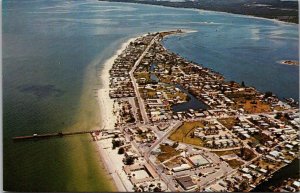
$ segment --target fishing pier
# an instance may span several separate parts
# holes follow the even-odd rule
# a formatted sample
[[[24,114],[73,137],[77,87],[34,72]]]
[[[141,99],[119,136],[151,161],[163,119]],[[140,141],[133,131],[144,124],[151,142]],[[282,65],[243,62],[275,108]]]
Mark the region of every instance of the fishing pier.
[[[99,129],[97,130],[91,130],[83,131],[65,132],[50,133],[40,134],[36,134],[36,133],[32,135],[22,136],[13,137],[12,139],[15,141],[29,140],[36,139],[44,139],[56,137],[61,137],[73,135],[88,134],[94,135],[92,134],[95,133],[97,135],[103,130]]]

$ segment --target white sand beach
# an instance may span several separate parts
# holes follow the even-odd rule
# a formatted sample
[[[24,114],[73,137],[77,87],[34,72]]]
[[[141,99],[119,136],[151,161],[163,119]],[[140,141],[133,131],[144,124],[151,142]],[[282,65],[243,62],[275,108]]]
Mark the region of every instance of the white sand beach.
[[[127,41],[121,45],[120,49],[117,50],[116,54],[115,54],[105,62],[100,77],[102,86],[103,87],[98,90],[98,101],[101,114],[101,123],[102,123],[101,127],[106,130],[110,129],[114,129],[114,126],[116,122],[116,117],[113,113],[113,108],[114,100],[109,97],[109,77],[110,79],[109,70],[112,68],[114,61],[122,52],[127,46],[131,42],[135,40],[137,38],[132,38]]]
[[[146,34],[139,36],[135,38],[130,39],[121,45],[121,46],[113,56],[106,61],[100,75],[102,86],[98,91],[98,101],[100,109],[101,129],[108,130],[114,130],[117,122],[118,114],[118,104],[114,102],[114,99],[109,98],[109,94],[110,86],[109,88],[110,80],[110,76],[109,71],[112,67],[115,60],[130,43],[139,37],[145,36]],[[113,179],[115,184],[118,191],[122,192],[133,191],[133,185],[129,180],[123,169],[122,160],[124,156],[119,154],[117,149],[112,149],[112,138],[104,139],[96,141],[98,150],[106,169]],[[188,30],[183,30],[184,33],[191,33],[196,31]],[[138,150],[135,151],[138,152]]]
[[[137,38],[132,38],[122,44],[115,54],[104,63],[104,67],[101,72],[100,78],[101,78],[102,87],[98,91],[98,100],[100,111],[101,124],[101,128],[105,130],[113,130],[116,122],[117,122],[117,116],[114,112],[114,99],[109,98],[109,77],[110,79],[109,70],[112,68],[114,61],[126,48],[128,44]],[[131,190],[130,186],[132,186],[127,177],[127,176],[122,173],[122,157],[124,156],[118,154],[116,148],[114,151],[112,148],[112,140],[110,139],[103,140],[97,141],[98,150],[106,169],[112,177],[116,186],[117,190],[122,192]]]

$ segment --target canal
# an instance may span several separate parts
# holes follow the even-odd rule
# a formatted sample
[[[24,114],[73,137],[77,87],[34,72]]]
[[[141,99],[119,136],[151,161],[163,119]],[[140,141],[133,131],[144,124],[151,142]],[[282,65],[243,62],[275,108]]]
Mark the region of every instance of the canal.
[[[176,88],[178,88],[188,96],[188,100],[187,102],[175,104],[171,107],[174,112],[179,112],[186,111],[190,109],[197,110],[205,110],[209,107],[207,105],[192,95],[180,85],[175,85]],[[156,63],[152,63],[150,66],[150,78],[153,83],[155,83],[159,82],[159,79],[155,73],[156,69],[157,69],[157,65]]]
[[[186,90],[181,86],[179,85],[174,85],[178,88],[183,92],[188,95],[189,100],[186,102],[173,105],[172,106],[172,110],[175,112],[179,112],[186,111],[190,109],[197,110],[205,110],[209,107],[206,104],[199,100],[195,97],[192,95]]]
[[[269,180],[264,182],[259,185],[254,189],[250,192],[267,192],[271,191],[270,188],[270,186],[275,186],[279,184],[283,181],[289,178],[299,178],[299,159],[294,159],[293,162],[277,171],[273,175]]]
[[[159,81],[159,79],[155,73],[155,71],[154,71],[157,67],[158,66],[154,63],[153,62],[150,66],[150,79],[151,79],[153,83],[158,83]]]

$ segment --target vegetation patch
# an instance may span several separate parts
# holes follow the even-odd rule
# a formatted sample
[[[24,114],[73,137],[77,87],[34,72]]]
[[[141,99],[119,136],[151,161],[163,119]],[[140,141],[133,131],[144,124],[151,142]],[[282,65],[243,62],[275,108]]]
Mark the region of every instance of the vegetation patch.
[[[226,161],[230,166],[231,167],[234,169],[239,167],[245,163],[241,161],[236,159],[232,159],[234,160],[230,160]]]
[[[270,141],[269,137],[263,135],[259,133],[258,134],[254,134],[253,137],[257,142],[264,145],[266,141],[267,142],[269,139]]]
[[[142,78],[146,79],[145,80],[145,82],[150,82],[151,81],[150,76],[151,75],[147,72],[136,72],[134,75],[134,77],[138,80]]]
[[[177,166],[182,164],[182,161],[180,157],[178,157],[173,159],[172,159],[168,161],[165,163],[163,164],[168,168],[173,168]]]
[[[234,154],[239,154],[240,152],[240,150],[228,150],[224,151],[211,151],[214,153],[218,155],[219,156],[227,155]]]
[[[174,141],[190,144],[198,146],[202,146],[204,145],[204,141],[199,138],[196,137],[195,138],[193,134],[194,130],[198,127],[204,127],[202,122],[198,121],[194,121],[196,122],[186,122],[174,132],[170,135],[169,139],[173,140]]]
[[[222,119],[217,120],[228,129],[230,129],[238,123],[238,120],[234,118],[226,118]]]
[[[159,76],[160,83],[161,82],[169,84],[173,82],[171,81],[174,80],[174,77],[169,75],[165,75],[163,76]]]
[[[160,148],[161,152],[157,157],[157,158],[160,162],[164,162],[164,161],[169,159],[172,158],[172,157],[180,154],[180,151],[178,151],[173,147],[169,145],[162,145],[161,143]]]
[[[227,155],[231,154],[235,154],[241,158],[242,159],[246,161],[249,161],[256,157],[255,153],[251,150],[247,148],[243,148],[235,150],[218,151],[211,151],[214,153],[218,155],[219,156]]]
[[[236,108],[242,108],[244,109],[246,113],[260,113],[267,112],[271,111],[271,108],[269,104],[256,99],[255,100],[241,99],[235,99],[236,104]]]
[[[178,98],[180,101],[187,101],[188,99],[188,98],[187,94],[186,94],[182,92],[177,92],[174,94],[168,93],[167,96],[169,99],[173,99],[174,100]]]

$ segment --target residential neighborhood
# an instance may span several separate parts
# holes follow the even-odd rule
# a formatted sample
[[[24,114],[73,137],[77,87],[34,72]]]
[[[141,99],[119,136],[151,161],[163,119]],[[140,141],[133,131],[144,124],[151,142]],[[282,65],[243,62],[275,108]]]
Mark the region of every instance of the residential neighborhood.
[[[165,36],[180,34],[184,31],[178,30],[144,35],[129,44],[117,58],[109,72],[110,76],[109,80],[110,84],[109,96],[113,101],[113,112],[117,119],[113,130],[104,130],[96,136],[95,140],[111,158],[115,173],[126,191],[169,191],[173,192],[184,191],[220,192],[225,191],[250,191],[273,176],[278,171],[299,158],[299,130],[300,122],[299,111],[294,102],[280,100],[271,92],[261,93],[254,88],[246,86],[244,82],[226,81],[222,75],[210,69],[186,60],[179,56],[166,50],[161,42]],[[299,182],[296,178],[278,189],[299,191]]]

